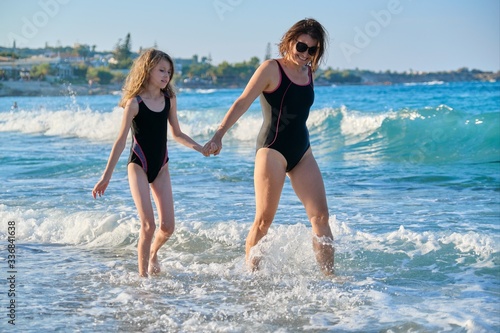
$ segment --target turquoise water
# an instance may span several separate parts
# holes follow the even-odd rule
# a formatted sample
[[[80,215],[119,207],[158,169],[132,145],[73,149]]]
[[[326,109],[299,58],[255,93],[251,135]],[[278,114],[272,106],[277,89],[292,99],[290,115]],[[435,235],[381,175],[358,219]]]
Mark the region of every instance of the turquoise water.
[[[15,296],[6,296],[10,284],[2,285],[0,331],[39,332],[69,331],[96,332],[328,332],[497,332],[500,328],[500,83],[430,83],[417,85],[316,87],[316,99],[308,121],[312,147],[325,181],[336,248],[336,278],[326,278],[317,271],[311,244],[311,229],[301,205],[287,181],[275,221],[268,235],[259,245],[264,255],[261,271],[253,275],[244,269],[244,243],[254,215],[253,162],[255,141],[262,119],[257,101],[226,136],[221,156],[207,158],[169,139],[170,166],[176,213],[176,232],[159,254],[164,273],[151,279],[138,279],[136,247],[139,223],[128,187],[126,172],[127,146],[104,198],[92,200],[91,190],[103,171],[121,119],[121,109],[115,107],[120,96],[0,97],[0,179],[3,185],[0,194],[0,244],[4,281],[10,276],[8,264],[9,224],[15,224]],[[207,141],[240,91],[236,90],[183,90],[178,95],[179,119],[183,130],[202,144]],[[8,323],[9,305],[15,299],[15,327]],[[15,100],[20,109],[9,110]]]

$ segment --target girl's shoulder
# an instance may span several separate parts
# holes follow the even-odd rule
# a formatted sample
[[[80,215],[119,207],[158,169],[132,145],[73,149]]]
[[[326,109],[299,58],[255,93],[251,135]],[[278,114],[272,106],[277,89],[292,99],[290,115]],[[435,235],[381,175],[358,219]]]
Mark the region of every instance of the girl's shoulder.
[[[162,92],[164,93],[165,99],[171,100],[169,101],[172,102],[176,101],[176,94],[172,92],[166,91]]]
[[[134,117],[138,114],[139,110],[139,105],[140,101],[137,99],[140,99],[139,95],[128,99],[124,107],[125,111],[129,113]]]
[[[139,103],[140,103],[142,102],[142,98],[138,95],[135,96],[130,98],[129,98],[126,103],[126,106],[133,107],[138,107]]]

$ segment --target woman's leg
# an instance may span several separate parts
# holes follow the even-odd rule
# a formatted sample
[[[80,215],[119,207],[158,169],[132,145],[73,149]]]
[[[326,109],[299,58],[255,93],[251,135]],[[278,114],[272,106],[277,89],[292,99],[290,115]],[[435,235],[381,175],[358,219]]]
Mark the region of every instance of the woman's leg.
[[[251,269],[257,269],[259,258],[250,258],[250,250],[265,236],[274,218],[279,202],[286,175],[286,161],[280,153],[272,149],[262,148],[257,151],[255,160],[254,179],[256,207],[255,219],[246,240],[246,260]]]
[[[153,243],[150,250],[149,269],[149,274],[158,274],[161,269],[159,264],[157,255],[158,251],[168,240],[174,231],[175,225],[173,198],[170,176],[168,166],[168,162],[160,171],[157,177],[151,185],[152,190],[159,217],[159,229],[156,233]]]
[[[329,224],[329,215],[324,184],[319,168],[313,155],[311,149],[309,149],[296,167],[289,172],[289,176],[294,190],[304,206],[309,219],[312,225],[313,232],[316,237],[313,238],[313,245],[316,255],[317,260],[322,270],[327,274],[333,274],[334,262],[334,257],[333,236]]]
[[[128,163],[128,174],[130,190],[137,209],[141,225],[140,234],[138,244],[138,260],[139,276],[148,277],[148,266],[151,244],[154,234],[156,228],[153,209],[150,197],[150,190],[147,176],[143,169],[138,165],[134,163]]]

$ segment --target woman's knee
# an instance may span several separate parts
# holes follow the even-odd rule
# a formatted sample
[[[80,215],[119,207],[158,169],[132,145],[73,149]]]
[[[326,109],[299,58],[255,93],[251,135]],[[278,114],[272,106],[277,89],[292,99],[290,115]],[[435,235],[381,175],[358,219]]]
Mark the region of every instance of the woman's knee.
[[[330,216],[328,211],[326,210],[320,210],[310,214],[310,220],[312,224],[319,228],[329,228],[329,220]]]
[[[320,221],[324,221],[328,222],[330,215],[329,217],[329,212],[326,210],[322,210],[324,211],[320,211],[315,214],[314,214],[313,218],[314,218]]]
[[[273,219],[262,217],[256,217],[254,221],[253,229],[254,228],[256,229],[260,232],[266,234],[270,227],[273,221]]]

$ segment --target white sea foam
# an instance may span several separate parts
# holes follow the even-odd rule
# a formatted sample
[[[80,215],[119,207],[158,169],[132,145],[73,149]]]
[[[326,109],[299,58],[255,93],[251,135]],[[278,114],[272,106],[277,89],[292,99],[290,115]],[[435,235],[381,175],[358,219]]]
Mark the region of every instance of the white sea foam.
[[[111,142],[116,138],[122,119],[123,109],[115,106],[112,112],[102,112],[93,110],[89,108],[78,110],[48,110],[44,109],[36,110],[20,110],[0,113],[0,132],[7,132],[12,131],[33,134],[38,134],[50,136],[75,137],[99,141]],[[190,136],[208,138],[214,133],[223,117],[224,113],[220,111],[205,111],[179,110],[178,115],[180,124],[183,131]],[[343,134],[353,143],[360,141],[380,127],[381,123],[388,115],[372,115],[362,114],[355,111],[348,111],[345,107],[340,110],[342,117],[340,127]],[[262,124],[262,117],[260,112],[247,112],[235,125],[229,132],[227,137],[232,140],[248,142],[255,141]],[[312,110],[308,120],[308,127],[315,127],[324,125],[328,126],[329,119],[337,117],[339,110],[327,108],[326,109]]]
[[[109,247],[119,247],[134,243],[138,237],[139,223],[134,210],[130,207],[115,207],[120,213],[104,214],[100,212],[85,211],[72,213],[64,209],[49,209],[19,208],[13,209],[1,204],[0,217],[4,220],[13,220],[18,224],[17,237],[20,241],[27,242],[82,245],[90,248]],[[337,222],[334,216],[330,222],[334,233],[337,254],[351,255],[360,250],[391,255],[403,253],[410,259],[421,257],[444,250],[443,247],[452,244],[457,258],[467,254],[484,267],[489,267],[485,262],[493,265],[494,254],[498,254],[498,236],[468,232],[464,234],[453,232],[411,231],[402,226],[397,230],[383,234],[376,234],[355,230],[344,222]],[[291,274],[295,271],[309,271],[314,260],[311,244],[312,236],[310,226],[298,223],[290,225],[274,225],[255,250],[265,257],[263,271],[271,273],[281,272]],[[200,246],[207,246],[214,252],[225,248],[233,250],[239,249],[244,242],[249,225],[234,222],[206,223],[185,221],[178,223],[172,245],[194,251]],[[3,229],[0,234],[6,236]]]
[[[112,141],[117,135],[121,121],[123,109],[116,107],[112,112],[106,113],[97,112],[89,109],[76,111],[72,110],[64,110],[54,111],[44,110],[5,112],[0,114],[0,131],[3,132],[13,131],[25,133],[46,135],[51,136],[74,137],[103,141]]]
[[[474,268],[474,263],[493,262],[498,255],[495,235],[474,233],[415,231],[403,226],[383,234],[360,230],[356,225],[332,217],[330,223],[335,237],[337,278],[325,279],[318,270],[312,246],[312,233],[309,223],[274,224],[256,248],[263,256],[260,270],[252,275],[244,266],[244,243],[250,224],[233,221],[208,222],[194,221],[178,221],[176,231],[160,253],[160,262],[164,272],[160,277],[141,282],[136,273],[136,249],[139,223],[132,208],[113,204],[113,213],[106,213],[99,209],[78,212],[67,208],[15,208],[0,205],[0,219],[17,221],[17,243],[28,248],[33,244],[66,244],[61,254],[49,253],[55,249],[44,248],[48,262],[40,261],[41,256],[24,253],[21,261],[25,267],[30,259],[39,264],[48,264],[59,274],[72,274],[72,278],[64,279],[57,284],[55,294],[61,296],[71,279],[71,288],[80,290],[81,297],[91,293],[93,302],[79,305],[79,321],[87,317],[99,323],[114,322],[119,316],[121,325],[153,331],[159,329],[238,331],[252,327],[259,330],[264,328],[257,323],[273,323],[273,327],[283,327],[307,330],[367,331],[376,325],[390,331],[412,331],[452,330],[458,327],[469,332],[486,332],[495,327],[495,320],[475,310],[479,294],[483,295],[481,309],[494,306],[495,300],[477,280],[474,269],[495,266],[482,265]],[[68,295],[60,299],[46,294],[55,309],[72,301]],[[88,252],[92,259],[80,260],[78,256]],[[455,263],[455,258],[465,258],[468,264]],[[442,285],[443,276],[455,282]],[[6,239],[5,230],[0,230],[0,237]],[[62,264],[53,263],[60,256]],[[91,267],[77,267],[82,262]],[[453,312],[448,306],[453,299]]]
[[[342,107],[341,112],[343,117],[340,126],[341,132],[346,138],[346,144],[351,145],[363,141],[381,127],[382,123],[388,116],[387,114],[372,114],[362,113],[355,111],[348,111],[346,107]]]
[[[38,134],[50,136],[75,137],[97,141],[112,142],[117,136],[122,119],[123,109],[116,106],[112,112],[100,112],[89,109],[76,111],[72,110],[61,110],[55,111],[43,110],[6,112],[0,113],[0,132],[7,132],[11,131],[32,134]],[[204,112],[185,110],[179,110],[178,115],[181,128],[186,134],[195,137],[202,137],[207,139],[214,133],[223,115],[211,111]],[[255,140],[262,121],[261,117],[250,114],[244,116],[229,133],[228,138],[240,141],[251,141]]]

